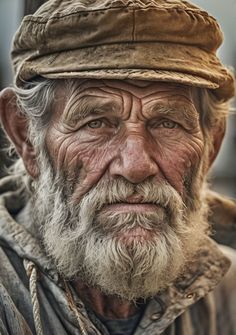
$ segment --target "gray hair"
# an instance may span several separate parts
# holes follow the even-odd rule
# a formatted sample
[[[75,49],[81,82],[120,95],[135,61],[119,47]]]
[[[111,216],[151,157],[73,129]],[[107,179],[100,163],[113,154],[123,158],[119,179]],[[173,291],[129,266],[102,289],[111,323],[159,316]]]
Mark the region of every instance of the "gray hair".
[[[52,115],[51,111],[53,108],[55,97],[56,90],[58,86],[58,80],[50,80],[41,78],[41,79],[28,84],[23,88],[16,87],[14,88],[17,99],[17,104],[19,108],[19,112],[27,118],[28,122],[28,136],[33,145],[37,148],[41,145],[44,140],[47,127]]]

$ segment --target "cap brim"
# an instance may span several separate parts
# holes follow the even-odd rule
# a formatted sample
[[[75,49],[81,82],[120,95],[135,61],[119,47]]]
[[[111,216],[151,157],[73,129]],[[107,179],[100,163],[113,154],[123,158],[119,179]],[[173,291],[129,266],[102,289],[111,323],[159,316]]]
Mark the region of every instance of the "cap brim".
[[[128,43],[101,45],[67,51],[63,51],[53,54],[40,56],[36,55],[22,64],[22,67],[19,72],[21,77],[16,78],[19,84],[21,80],[27,81],[38,75],[48,78],[85,78],[108,79],[130,79],[173,82],[216,90],[218,95],[227,98],[234,96],[234,81],[231,74],[222,66],[218,58],[213,54],[193,46],[170,43],[151,43]]]
[[[102,79],[133,80],[156,81],[170,82],[199,87],[212,89],[216,89],[220,86],[207,80],[196,76],[170,71],[153,70],[131,69],[107,70],[80,71],[53,73],[47,73],[43,75],[45,78],[56,79],[78,78],[85,79],[91,78],[92,79]]]

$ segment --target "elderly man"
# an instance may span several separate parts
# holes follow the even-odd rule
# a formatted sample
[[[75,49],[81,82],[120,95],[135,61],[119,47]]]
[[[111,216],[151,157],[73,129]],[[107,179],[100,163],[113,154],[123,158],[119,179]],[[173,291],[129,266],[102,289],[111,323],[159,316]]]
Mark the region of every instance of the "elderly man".
[[[49,335],[82,334],[127,335],[131,334],[226,335],[236,334],[236,326],[233,320],[235,285],[233,269],[218,287],[230,265],[230,260],[210,237],[211,230],[208,221],[208,206],[213,202],[224,221],[218,223],[228,231],[235,211],[234,203],[209,194],[206,175],[218,152],[224,133],[229,100],[234,94],[234,81],[232,76],[216,57],[216,51],[222,41],[222,33],[215,19],[192,4],[179,0],[75,0],[50,0],[33,15],[25,17],[14,39],[12,57],[15,74],[15,86],[1,92],[1,117],[2,125],[20,157],[12,169],[12,174],[0,181],[0,326],[1,334],[45,334]],[[234,256],[231,248],[226,252]],[[220,208],[223,203],[227,212]]]

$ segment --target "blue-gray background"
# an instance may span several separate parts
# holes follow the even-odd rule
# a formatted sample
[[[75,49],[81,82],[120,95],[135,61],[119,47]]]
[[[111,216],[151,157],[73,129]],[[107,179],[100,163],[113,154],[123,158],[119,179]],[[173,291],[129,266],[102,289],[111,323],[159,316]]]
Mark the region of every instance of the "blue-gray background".
[[[211,179],[212,187],[222,193],[236,197],[236,130],[236,116],[233,115],[229,118],[226,137],[220,153],[213,167],[211,174]],[[23,0],[0,0],[0,88],[8,86],[12,81],[12,77],[11,68],[9,60],[9,53],[12,37],[23,15],[24,9]],[[236,0],[197,0],[192,1],[210,13],[217,18],[224,32],[225,39],[223,45],[219,51],[219,56],[226,65],[236,68]]]

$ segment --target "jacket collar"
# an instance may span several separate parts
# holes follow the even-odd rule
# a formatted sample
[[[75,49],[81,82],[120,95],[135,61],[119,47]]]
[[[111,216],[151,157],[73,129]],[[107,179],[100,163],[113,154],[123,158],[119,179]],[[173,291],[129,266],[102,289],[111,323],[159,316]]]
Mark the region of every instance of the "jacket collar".
[[[219,284],[229,268],[231,263],[229,259],[225,256],[214,241],[207,237],[202,243],[194,260],[187,265],[183,274],[166,290],[155,297],[151,300],[141,321],[135,335],[141,335],[148,328],[151,334],[151,330],[153,327],[153,334],[160,334],[180,315],[189,307],[205,296],[215,288]]]

